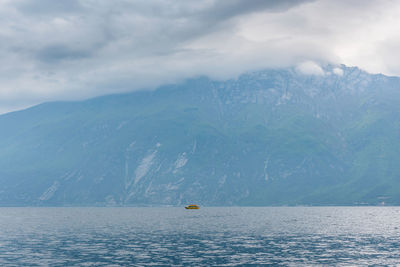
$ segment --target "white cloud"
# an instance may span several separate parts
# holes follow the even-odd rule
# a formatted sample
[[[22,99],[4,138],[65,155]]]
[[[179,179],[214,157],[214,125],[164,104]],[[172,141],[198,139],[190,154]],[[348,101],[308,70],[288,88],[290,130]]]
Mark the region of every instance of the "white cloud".
[[[338,67],[337,67],[333,69],[333,73],[339,76],[343,76],[344,73],[342,69]]]
[[[310,75],[323,75],[325,74],[323,70],[319,65],[314,62],[310,61],[309,61],[299,64],[296,68],[296,70],[303,74]]]
[[[153,88],[164,83],[175,82],[192,76],[205,75],[220,79],[228,78],[249,70],[272,67],[298,66],[299,71],[311,74],[324,74],[320,66],[328,63],[356,65],[370,72],[380,72],[392,75],[400,75],[400,67],[398,63],[400,39],[400,3],[388,0],[365,0],[265,1],[261,0],[247,1],[243,0],[221,1],[212,0],[194,1],[125,1],[74,0],[59,2],[51,0],[15,0],[0,2],[0,56],[2,60],[0,67],[0,112],[7,111],[51,100],[79,99],[104,94],[128,91],[144,88]],[[338,69],[335,74],[340,75]]]

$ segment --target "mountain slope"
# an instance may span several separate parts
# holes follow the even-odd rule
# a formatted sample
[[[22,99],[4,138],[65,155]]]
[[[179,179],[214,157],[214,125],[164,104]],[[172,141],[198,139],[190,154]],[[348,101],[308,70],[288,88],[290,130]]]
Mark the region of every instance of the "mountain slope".
[[[234,80],[219,82],[203,77],[149,91],[101,97],[80,102],[62,102],[46,103],[29,109],[0,116],[0,205],[178,205],[194,202],[204,205],[269,205],[378,203],[382,201],[400,205],[400,170],[396,160],[400,158],[399,132],[400,78],[371,75],[358,69],[340,66],[344,75],[333,74],[332,67],[326,67],[324,76],[309,76],[298,73],[293,69],[267,70],[245,74]]]

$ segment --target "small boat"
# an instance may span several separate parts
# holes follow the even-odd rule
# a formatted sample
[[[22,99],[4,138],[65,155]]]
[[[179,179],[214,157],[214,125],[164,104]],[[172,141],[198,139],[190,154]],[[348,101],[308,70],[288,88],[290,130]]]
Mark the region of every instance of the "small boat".
[[[184,208],[186,209],[199,209],[201,208],[197,205],[189,205]]]

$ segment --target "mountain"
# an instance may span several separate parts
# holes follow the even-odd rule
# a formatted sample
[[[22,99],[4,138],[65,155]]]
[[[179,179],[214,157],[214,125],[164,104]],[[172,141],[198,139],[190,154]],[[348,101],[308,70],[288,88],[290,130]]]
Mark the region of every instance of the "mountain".
[[[164,86],[153,91],[144,91],[100,97],[79,102],[58,102],[46,103],[24,110],[0,116],[0,205],[183,205],[191,202],[202,205],[341,205],[389,203],[400,204],[400,78],[369,74],[355,67],[342,66],[325,66],[323,75],[304,75],[293,68],[265,70],[246,73],[235,79],[224,81],[215,81],[205,77],[188,80],[180,84]]]

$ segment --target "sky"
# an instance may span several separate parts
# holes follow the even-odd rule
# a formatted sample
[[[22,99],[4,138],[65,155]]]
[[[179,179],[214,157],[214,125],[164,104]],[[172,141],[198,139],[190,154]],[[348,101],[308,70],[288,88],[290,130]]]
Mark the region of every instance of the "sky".
[[[0,114],[28,107],[42,102],[58,100],[78,100],[106,94],[126,92],[142,89],[153,89],[163,84],[178,82],[187,78],[204,75],[221,80],[237,77],[240,73],[265,68],[275,68],[295,66],[311,74],[318,74],[319,66],[327,64],[343,64],[358,67],[372,73],[382,73],[388,75],[400,75],[400,1],[378,0],[231,0],[115,0],[111,1],[89,0],[0,0]]]

